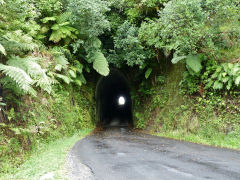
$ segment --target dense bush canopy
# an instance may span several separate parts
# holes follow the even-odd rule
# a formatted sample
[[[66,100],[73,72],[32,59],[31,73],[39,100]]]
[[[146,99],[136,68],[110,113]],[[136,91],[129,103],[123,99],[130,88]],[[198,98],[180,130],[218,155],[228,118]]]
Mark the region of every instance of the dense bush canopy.
[[[1,85],[5,88],[18,94],[27,93],[34,95],[38,87],[50,93],[52,85],[59,82],[72,83],[79,85],[86,83],[84,75],[94,69],[102,75],[109,75],[109,65],[119,67],[129,66],[138,67],[144,72],[148,68],[147,78],[151,74],[152,64],[156,58],[159,62],[159,53],[167,55],[174,54],[173,64],[186,59],[188,69],[193,76],[195,72],[199,76],[207,61],[212,60],[218,63],[237,59],[240,35],[239,6],[235,0],[209,0],[205,1],[199,0],[150,0],[146,1],[124,0],[94,0],[90,1],[84,0],[23,0],[2,0],[0,10],[0,41],[1,63]],[[223,58],[225,52],[235,48],[236,52],[233,57]],[[239,75],[237,73],[235,85],[239,86],[238,79]],[[204,55],[205,58],[197,59],[198,54]],[[41,74],[32,74],[35,70]]]

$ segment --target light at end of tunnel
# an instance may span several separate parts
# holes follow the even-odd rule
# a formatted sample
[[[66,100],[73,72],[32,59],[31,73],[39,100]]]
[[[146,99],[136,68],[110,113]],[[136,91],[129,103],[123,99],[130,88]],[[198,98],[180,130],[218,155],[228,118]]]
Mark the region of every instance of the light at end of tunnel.
[[[120,106],[124,105],[126,100],[125,99],[123,96],[120,96],[118,99],[118,103]]]

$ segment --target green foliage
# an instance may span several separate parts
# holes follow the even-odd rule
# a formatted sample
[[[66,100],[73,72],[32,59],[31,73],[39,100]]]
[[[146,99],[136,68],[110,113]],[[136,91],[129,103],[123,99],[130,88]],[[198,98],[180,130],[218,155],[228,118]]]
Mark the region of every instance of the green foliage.
[[[193,89],[195,84],[198,93],[200,89],[200,78],[192,75],[187,71],[183,74],[190,76],[183,78],[189,80],[192,78],[191,82],[193,83],[187,91],[187,95],[182,95],[178,86],[178,82],[176,79],[176,73],[174,70],[161,85],[157,84],[151,88],[151,94],[144,98],[137,96],[134,99],[134,111],[135,123],[138,128],[142,128],[151,134],[169,137],[177,139],[223,147],[227,147],[239,149],[240,145],[239,143],[240,131],[239,117],[240,105],[239,107],[240,99],[240,95],[238,91],[233,92],[231,96],[219,95],[213,93],[203,94],[201,96],[197,96]],[[188,96],[191,91],[193,92],[194,96]],[[214,66],[211,64],[207,64],[209,68]],[[211,72],[215,71],[213,67]],[[170,78],[172,82],[168,82]],[[196,83],[192,82],[196,81]]]
[[[132,66],[137,65],[141,67],[145,64],[145,60],[150,57],[150,52],[146,51],[142,45],[138,38],[138,29],[135,25],[130,23],[131,22],[126,21],[119,27],[116,33],[116,36],[114,36],[114,47],[113,54],[111,54],[108,58],[110,62],[119,67],[124,66],[122,65],[127,64],[128,66]]]
[[[208,14],[203,11],[201,5],[201,0],[195,0],[191,1],[183,0],[185,1],[174,0],[167,3],[165,7],[159,14],[160,17],[159,22],[161,26],[161,37],[163,45],[166,50],[170,51],[174,49],[175,50],[180,53],[192,53],[197,52],[197,47],[198,49],[197,43],[199,46],[199,39],[207,33],[204,30],[203,32],[205,20],[207,19]]]
[[[54,179],[66,179],[65,168],[65,163],[67,154],[70,148],[72,148],[74,144],[78,141],[83,138],[91,132],[91,129],[86,129],[80,131],[74,135],[70,137],[66,137],[58,139],[55,139],[50,142],[39,143],[36,148],[34,147],[33,151],[27,154],[26,160],[21,166],[16,168],[12,168],[9,173],[0,173],[1,179],[39,179],[46,174],[46,168],[49,172],[53,172]],[[6,164],[4,169],[8,169],[11,164]]]
[[[136,111],[135,115],[137,119],[137,121],[135,125],[135,127],[139,129],[143,129],[146,128],[146,124],[145,117],[144,115],[137,112]]]
[[[35,0],[34,2],[36,6],[36,8],[40,11],[41,15],[41,17],[50,17],[54,15],[57,15],[61,13],[63,8],[63,4],[62,2],[64,1],[56,0],[37,0],[37,1]]]
[[[158,11],[162,9],[163,8],[165,3],[169,1],[170,0],[137,0],[139,1],[131,0],[115,0],[113,1],[114,7],[121,9],[125,9],[124,13],[127,17],[127,19],[131,22],[140,22],[146,18],[146,17],[148,18],[157,17],[158,13]]]
[[[33,1],[31,0],[24,0],[26,1],[18,0],[4,0],[4,4],[0,6],[0,18],[1,16],[0,23],[0,29],[6,31],[11,31],[22,30],[27,33],[31,34],[32,35],[37,33],[35,32],[39,29],[39,25],[33,20],[39,16],[39,14],[36,7],[33,5]]]
[[[33,80],[33,85],[39,86],[42,89],[48,92],[49,93],[51,93],[52,89],[51,85],[54,84],[55,81],[48,76],[47,75],[47,70],[43,69],[42,68],[39,64],[39,61],[41,61],[41,59],[32,57],[29,57],[21,58],[17,56],[12,56],[7,62],[8,65],[11,66],[20,68],[24,70]]]
[[[187,94],[192,95],[199,94],[201,88],[200,87],[200,78],[195,74],[193,75],[188,72],[190,71],[185,71],[187,72],[184,72],[182,81],[180,83],[181,91],[183,94]]]
[[[4,55],[6,56],[7,54],[4,47],[3,48],[2,44],[0,44],[0,52]]]
[[[30,150],[39,148],[39,144],[46,143],[59,138],[68,137],[73,135],[84,129],[90,129],[94,128],[94,119],[95,103],[93,98],[94,94],[94,90],[92,86],[82,86],[81,88],[70,85],[65,88],[59,85],[54,86],[54,93],[50,96],[49,94],[39,93],[37,98],[27,97],[19,110],[12,108],[7,112],[8,118],[7,120],[0,124],[0,162],[1,160],[0,169],[0,174],[3,172],[9,172],[13,165],[15,167],[25,161],[26,156]]]
[[[224,63],[220,65],[215,65],[215,71],[213,71],[213,74],[207,79],[206,80],[206,89],[211,89],[213,88],[215,90],[233,90],[237,88],[239,88],[240,82],[240,63],[234,63],[236,64],[228,63]],[[206,74],[210,74],[211,73],[207,71],[205,75],[206,77]]]
[[[33,95],[36,95],[36,93],[33,89],[31,85],[33,84],[33,80],[32,79],[25,71],[20,68],[12,66],[8,66],[1,64],[0,65],[0,70],[9,77],[10,77],[12,81],[16,82],[16,83],[24,92],[29,93]],[[1,81],[3,81],[2,79]]]
[[[82,37],[84,38],[89,37],[87,38],[97,37],[102,34],[106,30],[110,29],[109,23],[105,17],[105,13],[109,11],[110,9],[108,8],[109,4],[108,2],[101,0],[94,0],[90,1],[86,0],[67,0],[68,4],[67,6],[67,10],[72,14],[72,21]]]
[[[152,68],[148,68],[146,72],[145,73],[145,78],[148,79],[152,72]]]
[[[204,58],[205,57],[201,54],[194,55],[190,54],[187,56],[183,56],[175,57],[172,59],[172,63],[175,64],[181,60],[184,59],[186,59],[186,66],[189,72],[193,75],[199,74],[202,68],[202,67],[201,63]]]
[[[83,71],[84,65],[79,62],[78,60],[74,60],[72,64],[70,65],[69,61],[66,58],[61,48],[56,47],[52,49],[52,52],[54,55],[56,63],[54,68],[55,72],[53,72],[47,73],[53,77],[55,77],[60,80],[67,84],[73,83],[79,86],[83,85],[81,84],[86,84],[86,80],[83,74]]]
[[[21,90],[25,93],[29,93],[36,96],[36,92],[33,88],[33,86],[37,86],[51,94],[52,89],[51,86],[55,81],[48,76],[47,77],[46,70],[42,69],[40,65],[38,64],[39,62],[39,58],[29,57],[21,58],[17,56],[11,56],[7,62],[7,65],[0,64],[0,69],[7,77],[2,79],[1,82],[4,86],[5,85],[13,83],[16,83],[20,89]]]
[[[41,39],[46,37],[46,35],[45,34],[49,32],[50,29],[51,31],[49,39],[49,40],[55,42],[53,43],[57,43],[63,39],[64,41],[65,39],[65,44],[66,44],[72,40],[76,39],[78,34],[78,33],[77,29],[73,28],[68,20],[69,20],[70,16],[68,13],[66,13],[61,15],[50,17],[46,17],[42,19],[42,21],[44,24],[42,27],[41,32],[44,34],[40,34],[38,37]]]
[[[109,74],[109,70],[108,63],[106,59],[102,53],[101,52],[97,52],[93,55],[92,60],[93,58],[93,68],[100,74],[106,76]]]
[[[190,1],[186,0],[173,0],[168,2],[165,6],[159,13],[159,18],[155,20],[150,20],[146,23],[142,23],[139,34],[140,39],[150,46],[161,49],[165,51],[174,51],[178,56],[203,52],[209,53],[213,55],[217,53],[219,47],[226,47],[230,43],[234,44],[240,35],[239,30],[239,14],[237,14],[237,6],[234,5],[232,1],[227,0],[227,1],[212,0],[203,2],[200,0],[194,0]],[[228,27],[232,26],[234,30],[226,28],[222,28],[228,24]]]
[[[4,47],[7,53],[10,54],[22,54],[25,52],[32,51],[38,48],[39,46],[38,44],[34,42],[32,37],[26,34],[24,34],[22,30],[16,30],[18,31],[9,32],[2,36],[2,39],[0,36],[0,42]]]
[[[74,28],[70,26],[66,26],[69,24],[67,23],[63,23],[65,24],[57,24],[53,25],[53,27],[51,28],[53,31],[49,39],[50,40],[56,43],[60,41],[61,39],[65,39],[66,37],[70,37],[72,39],[76,39],[77,30]]]
[[[202,68],[201,61],[202,61],[201,56],[200,54],[196,55],[191,55],[191,54],[187,56],[186,59],[186,64],[188,69],[190,73],[194,75],[195,74],[199,74]]]

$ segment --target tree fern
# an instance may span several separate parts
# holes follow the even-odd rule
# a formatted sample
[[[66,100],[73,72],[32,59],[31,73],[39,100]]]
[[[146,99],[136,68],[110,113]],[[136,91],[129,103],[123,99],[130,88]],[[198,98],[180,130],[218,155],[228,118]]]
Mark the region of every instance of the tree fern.
[[[49,40],[54,42],[57,43],[63,39],[69,38],[71,39],[75,39],[77,38],[78,30],[72,27],[69,21],[69,13],[65,13],[59,16],[47,17],[43,18],[42,21],[45,25],[47,23],[51,23],[51,28],[49,30],[51,29],[52,30],[51,34],[49,38]],[[53,24],[50,22],[54,22],[54,24]],[[45,33],[46,33],[49,31],[47,30]]]
[[[28,36],[29,35],[23,34],[24,33],[20,30],[16,30],[18,31],[10,32],[6,33],[0,40],[1,44],[5,47],[6,51],[9,52],[16,54],[21,54],[23,50],[24,51],[32,51],[37,48],[38,48],[38,45],[34,42],[33,41],[32,37]]]
[[[29,93],[33,95],[36,95],[36,91],[32,88],[33,80],[25,71],[20,68],[12,66],[8,66],[6,65],[0,64],[0,71],[2,71],[2,73],[9,77],[15,82],[16,82],[19,87],[26,93]]]
[[[51,29],[52,29],[52,33],[49,39],[49,40],[54,42],[56,43],[63,39],[68,38],[75,39],[78,37],[76,36],[78,33],[77,29],[74,28],[70,26],[68,26],[68,23],[64,23],[62,24],[54,24]]]
[[[38,86],[49,93],[51,93],[52,89],[51,86],[54,82],[54,80],[47,76],[46,71],[47,70],[42,69],[40,65],[38,64],[39,58],[29,57],[21,58],[17,56],[12,56],[7,62],[8,65],[20,68],[26,72],[33,80],[33,85],[34,85]]]

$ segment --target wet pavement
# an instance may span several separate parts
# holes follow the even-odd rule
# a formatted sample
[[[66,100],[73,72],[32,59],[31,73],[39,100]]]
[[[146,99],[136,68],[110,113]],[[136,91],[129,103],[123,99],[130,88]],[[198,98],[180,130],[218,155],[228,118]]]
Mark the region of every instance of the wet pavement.
[[[192,179],[196,180],[201,179],[206,179],[229,180],[233,179],[240,180],[240,151],[236,151],[225,149],[217,148],[163,138],[144,134],[133,131],[127,128],[110,128],[92,134],[84,139],[77,142],[70,152],[74,157],[72,160],[77,167],[77,163],[81,162],[89,168],[92,175],[90,179],[105,180],[183,180]],[[83,179],[80,174],[78,179]],[[74,171],[74,165],[72,170]]]

